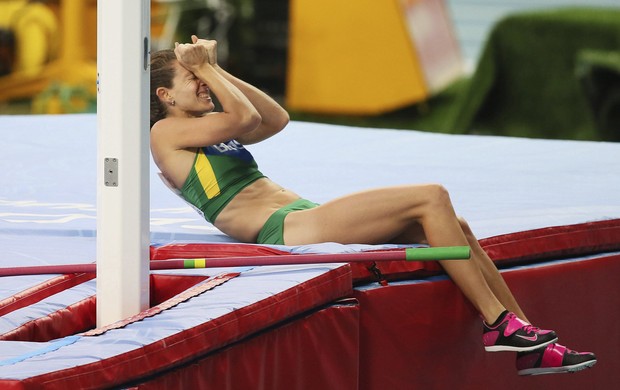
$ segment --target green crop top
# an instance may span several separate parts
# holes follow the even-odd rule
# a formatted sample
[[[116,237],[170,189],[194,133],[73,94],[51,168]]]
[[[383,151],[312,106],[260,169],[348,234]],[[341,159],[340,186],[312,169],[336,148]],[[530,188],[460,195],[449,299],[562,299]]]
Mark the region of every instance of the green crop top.
[[[242,190],[257,179],[265,177],[260,171],[252,155],[238,141],[232,140],[225,143],[199,148],[196,154],[194,164],[181,190],[181,196],[188,202],[195,206],[203,215],[206,220],[213,223],[223,208]]]

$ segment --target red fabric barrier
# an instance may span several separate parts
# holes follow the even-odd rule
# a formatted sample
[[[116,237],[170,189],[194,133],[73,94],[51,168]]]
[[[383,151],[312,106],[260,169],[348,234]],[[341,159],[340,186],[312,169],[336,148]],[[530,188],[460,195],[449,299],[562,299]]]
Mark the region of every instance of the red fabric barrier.
[[[253,304],[242,307],[234,311],[186,330],[123,354],[89,364],[49,373],[23,380],[18,384],[24,388],[39,388],[44,383],[46,388],[63,390],[69,388],[99,388],[103,383],[108,387],[114,387],[135,379],[155,375],[176,365],[181,365],[236,342],[252,334],[264,330],[285,320],[351,294],[351,275],[349,266],[343,266],[331,270],[313,279]],[[4,383],[0,379],[0,387],[13,384],[11,380]]]
[[[194,275],[196,276],[180,275],[150,274],[150,308],[165,301],[207,279],[210,276]]]
[[[480,240],[480,244],[494,261],[501,262],[529,261],[543,259],[551,259],[575,257],[591,254],[608,252],[620,250],[620,219],[608,220],[571,225],[550,227],[502,235]]]
[[[3,300],[0,301],[0,316],[5,315],[10,312],[33,304],[55,294],[85,282],[94,278],[95,274],[70,274],[55,277]]]
[[[587,388],[600,389],[620,388],[619,366],[617,355],[620,344],[620,335],[617,325],[620,321],[620,255],[610,255],[591,260],[572,261],[503,272],[504,276],[531,321],[542,327],[557,330],[561,343],[575,349],[595,352],[600,360],[592,369],[572,375],[547,375],[532,377],[520,377],[516,374],[514,353],[488,353],[483,350],[481,319],[450,280],[429,283],[405,283],[355,290],[354,295],[360,302],[360,389],[406,389],[447,388],[470,389],[548,389],[552,388],[573,389]]]
[[[0,335],[0,340],[43,342],[84,332],[96,326],[96,299],[94,295],[81,301],[28,322],[10,331]],[[157,305],[208,278],[208,276],[188,276],[151,274],[150,282],[151,307]],[[78,278],[72,278],[65,280],[61,278],[62,281],[66,282],[67,288],[72,287]],[[33,290],[42,293],[46,289],[35,289]],[[59,287],[59,283],[54,283],[55,287]]]
[[[358,337],[359,309],[355,300],[346,300],[332,305],[238,343],[232,345],[216,353],[155,377],[134,387],[141,390],[182,388],[187,389],[260,389],[279,390],[302,389],[358,389]]]
[[[353,275],[353,279],[355,283],[384,280],[392,281],[427,277],[443,273],[442,269],[436,261],[386,261],[374,263],[370,262],[366,263],[350,263]],[[377,275],[376,271],[380,272]]]
[[[94,327],[96,322],[96,300],[94,295],[81,301],[26,323],[9,332],[0,335],[0,340],[22,341],[43,342],[76,334],[90,329]]]
[[[278,250],[270,247],[258,245],[232,243],[234,244],[200,243],[189,243],[185,244],[169,244],[158,246],[150,246],[150,256],[151,260],[160,260],[176,258],[183,258],[187,259],[198,258],[208,258],[227,257],[289,254],[289,252]]]

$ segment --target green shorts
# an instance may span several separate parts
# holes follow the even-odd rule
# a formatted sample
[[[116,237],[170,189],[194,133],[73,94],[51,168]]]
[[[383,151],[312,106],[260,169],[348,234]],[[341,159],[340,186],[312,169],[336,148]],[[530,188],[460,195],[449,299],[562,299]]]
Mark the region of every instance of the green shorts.
[[[286,217],[290,212],[310,209],[318,206],[318,204],[304,199],[299,199],[281,208],[273,213],[268,219],[260,231],[257,238],[257,244],[285,245],[283,237],[284,221]]]

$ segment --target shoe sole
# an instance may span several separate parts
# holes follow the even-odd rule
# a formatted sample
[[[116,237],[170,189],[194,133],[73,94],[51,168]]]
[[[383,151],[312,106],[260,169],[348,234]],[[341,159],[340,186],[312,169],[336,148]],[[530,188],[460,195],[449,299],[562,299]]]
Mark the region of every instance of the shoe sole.
[[[523,376],[529,376],[549,374],[568,373],[573,373],[590,368],[596,364],[597,360],[593,360],[570,366],[557,367],[543,368],[536,368],[526,369],[518,371],[518,375]]]
[[[505,351],[514,352],[525,352],[534,350],[540,348],[544,347],[558,340],[557,336],[556,338],[551,340],[544,343],[533,346],[527,347],[516,347],[512,346],[500,345],[485,346],[485,350],[488,352],[501,352]]]

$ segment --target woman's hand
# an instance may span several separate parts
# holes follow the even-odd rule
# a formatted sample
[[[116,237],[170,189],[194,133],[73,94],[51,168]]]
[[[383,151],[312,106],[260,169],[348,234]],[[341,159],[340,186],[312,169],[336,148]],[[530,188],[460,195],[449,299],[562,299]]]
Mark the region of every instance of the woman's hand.
[[[189,44],[183,44],[175,43],[175,47],[174,51],[177,59],[181,65],[191,71],[200,66],[206,63],[210,63],[207,48],[203,45]]]
[[[214,66],[217,65],[217,42],[214,40],[199,39],[196,35],[192,35],[192,42],[197,45],[201,45],[205,47],[207,51],[209,59],[209,63]]]
[[[190,70],[203,64],[207,63],[213,66],[217,66],[217,42],[214,40],[199,39],[196,35],[192,35],[192,43],[183,44],[175,43],[175,54],[181,65]]]

